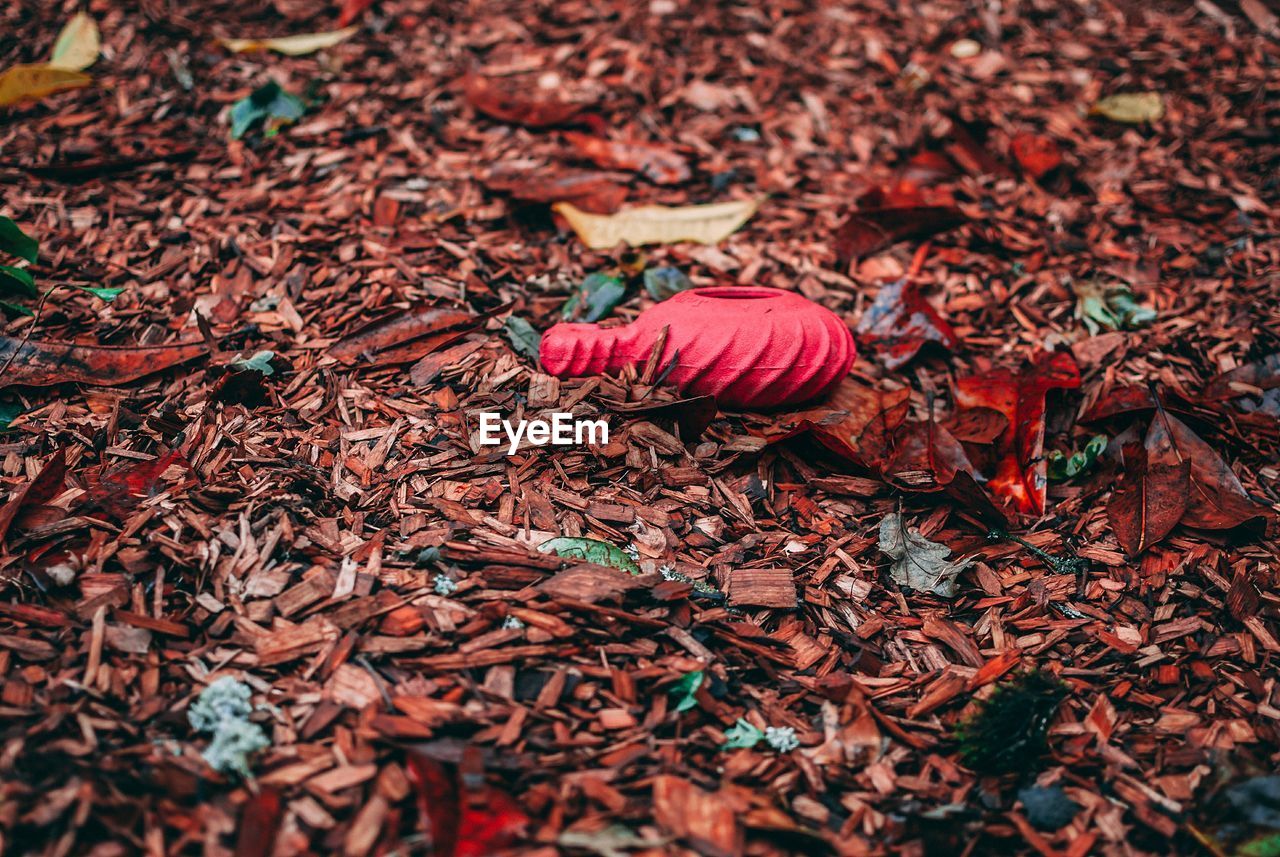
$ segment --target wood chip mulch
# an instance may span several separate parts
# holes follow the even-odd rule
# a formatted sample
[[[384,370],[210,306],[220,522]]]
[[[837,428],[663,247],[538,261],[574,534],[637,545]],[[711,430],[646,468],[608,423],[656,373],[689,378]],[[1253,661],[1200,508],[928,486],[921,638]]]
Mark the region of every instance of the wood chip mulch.
[[[64,362],[46,386],[16,381],[29,362],[7,355],[0,471],[8,502],[0,513],[0,851],[38,854],[751,854],[1194,854],[1218,834],[1204,807],[1224,784],[1275,770],[1280,759],[1280,598],[1276,597],[1280,406],[1257,377],[1210,402],[1205,384],[1280,351],[1280,68],[1275,17],[1257,2],[791,3],[373,2],[350,40],[314,55],[230,54],[215,39],[333,30],[340,3],[92,1],[104,43],[93,86],[0,111],[0,210],[42,243],[36,279],[56,288],[33,318],[11,315],[3,334],[16,341],[145,347],[194,342],[192,354],[138,357],[153,373],[122,381]],[[1097,430],[1141,444],[1145,422],[1077,419],[1127,386],[1173,401],[1265,514],[1252,527],[1176,529],[1130,558],[1107,516],[1119,473],[1112,462],[1049,488],[1044,515],[1011,515],[1010,539],[989,538],[979,509],[950,492],[914,490],[788,431],[840,415],[841,396],[896,396],[913,420],[952,414],[954,380],[1003,368],[1020,373],[1053,348],[1074,355],[1082,385],[1050,394],[1044,449],[1077,450]],[[909,275],[955,335],[894,368],[865,340],[852,375],[834,401],[789,414],[717,413],[654,384],[660,371],[558,381],[512,347],[504,323],[513,314],[543,331],[587,273],[674,265],[699,285],[753,284],[796,290],[856,324],[884,284]],[[624,205],[766,198],[757,215],[724,243],[590,252],[544,203],[570,197],[609,211]],[[979,774],[965,765],[954,729],[1015,676],[1039,669],[1067,688],[1048,728],[1048,754],[1025,773]],[[855,202],[943,164],[929,182],[962,226],[838,259],[836,233]],[[251,779],[212,769],[187,711],[209,684],[227,675],[247,684],[270,747],[251,755]],[[952,598],[900,586],[879,546],[879,524],[893,513],[971,563]],[[609,421],[609,443],[585,448],[479,446],[481,411],[516,417],[560,411]],[[20,0],[0,11],[0,66],[43,59],[73,5]],[[1074,281],[1124,282],[1158,317],[1144,329],[1089,332],[1075,314]],[[272,77],[311,105],[296,125],[230,140],[225,110]],[[564,130],[650,142],[687,160],[690,176],[594,166]],[[528,126],[477,111],[477,75],[586,105]],[[535,550],[555,536],[586,536],[631,551],[640,575]],[[1160,92],[1164,117],[1131,125],[1087,113],[1100,96]],[[457,311],[422,340],[345,343],[395,317],[439,320],[438,307]],[[1058,785],[1075,808],[1058,826],[1033,822],[1024,789]],[[1051,140],[1063,162],[1038,176],[1010,148],[1021,133]],[[742,721],[799,743],[725,750]],[[632,319],[653,299],[635,286],[613,317]],[[74,286],[124,289],[108,303]]]

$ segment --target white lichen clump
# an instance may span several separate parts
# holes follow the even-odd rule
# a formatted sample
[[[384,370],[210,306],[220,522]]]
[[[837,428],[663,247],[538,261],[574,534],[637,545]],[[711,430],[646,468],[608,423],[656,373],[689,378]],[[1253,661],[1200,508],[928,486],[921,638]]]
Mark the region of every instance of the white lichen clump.
[[[797,748],[800,744],[795,729],[789,727],[767,727],[764,731],[764,737],[767,744],[779,753],[788,752]]]
[[[502,626],[503,629],[513,629],[517,630],[522,629],[526,626],[521,620],[514,616],[507,616]]]
[[[442,574],[436,576],[434,580],[434,590],[436,594],[443,596],[450,596],[458,589],[458,585],[454,580]]]
[[[251,702],[252,691],[249,686],[230,676],[225,676],[208,685],[188,711],[188,720],[195,730],[212,735],[212,741],[202,754],[210,766],[221,773],[235,773],[247,779],[250,775],[248,756],[271,745],[262,728],[248,719],[255,709]]]

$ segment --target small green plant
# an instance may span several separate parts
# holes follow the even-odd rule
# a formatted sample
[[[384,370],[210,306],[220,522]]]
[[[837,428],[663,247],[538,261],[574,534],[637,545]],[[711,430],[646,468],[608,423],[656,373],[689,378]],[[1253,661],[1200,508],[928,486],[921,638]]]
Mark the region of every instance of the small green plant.
[[[1056,677],[1039,669],[1018,676],[998,686],[987,699],[979,703],[977,711],[959,723],[953,731],[963,763],[976,772],[986,774],[1025,772],[1032,769],[1047,750],[1047,732],[1050,721],[1068,692],[1067,686]]]
[[[0,263],[0,308],[17,315],[34,316],[36,311],[21,303],[14,302],[11,298],[39,299],[41,295],[35,279],[28,269]],[[14,221],[7,217],[0,216],[0,256],[15,256],[31,264],[37,262],[39,251],[39,242],[22,231]],[[75,286],[79,289],[106,301],[113,301],[124,289],[119,287],[103,287]]]

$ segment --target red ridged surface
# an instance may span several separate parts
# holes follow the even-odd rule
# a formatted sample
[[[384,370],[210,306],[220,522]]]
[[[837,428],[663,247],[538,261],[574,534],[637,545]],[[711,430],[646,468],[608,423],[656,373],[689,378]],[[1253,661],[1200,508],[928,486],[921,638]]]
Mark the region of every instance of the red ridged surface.
[[[549,329],[542,339],[541,358],[546,371],[560,378],[618,372],[626,365],[645,363],[663,327],[670,327],[660,365],[676,364],[665,379],[689,395],[713,395],[724,408],[761,409],[798,404],[821,396],[847,374],[856,355],[853,336],[836,314],[794,293],[759,286],[698,289],[682,292],[646,310],[630,325],[605,330],[594,324],[563,323]]]

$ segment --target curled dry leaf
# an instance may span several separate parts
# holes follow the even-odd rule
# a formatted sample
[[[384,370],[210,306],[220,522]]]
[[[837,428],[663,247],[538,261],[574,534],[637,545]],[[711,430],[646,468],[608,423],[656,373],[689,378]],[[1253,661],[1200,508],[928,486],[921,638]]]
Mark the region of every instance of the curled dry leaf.
[[[155,346],[107,346],[66,344],[35,340],[24,341],[0,335],[0,388],[16,385],[45,386],[70,382],[113,386],[125,383],[194,359],[206,353],[208,349],[204,341]]]
[[[838,229],[835,238],[837,255],[843,264],[878,251],[904,240],[925,238],[950,230],[967,222],[967,218],[957,208],[949,206],[920,206],[907,208],[895,207],[873,208],[852,212]]]
[[[927,342],[935,342],[949,349],[955,348],[959,342],[952,328],[921,294],[919,285],[906,276],[896,281],[883,285],[872,304],[859,320],[856,330],[864,344],[881,354],[885,368],[895,369],[910,361]]]
[[[258,39],[250,38],[246,39],[226,38],[219,40],[222,45],[234,53],[240,53],[254,51],[273,51],[290,56],[302,56],[335,46],[348,39],[358,31],[358,27],[351,26],[334,31]]]
[[[1047,486],[1047,470],[1043,451],[1046,396],[1052,389],[1072,389],[1080,386],[1080,376],[1076,362],[1069,352],[1056,352],[1040,356],[1026,373],[1016,376],[1008,369],[997,369],[983,375],[957,379],[955,386],[955,398],[959,407],[966,409],[982,407],[999,411],[1009,420],[1009,427],[997,444],[998,459],[997,470],[987,485],[997,496],[1024,514],[1039,515],[1044,511]]]
[[[607,249],[623,243],[633,246],[676,243],[686,241],[707,244],[718,243],[740,227],[757,211],[759,200],[742,200],[731,202],[680,207],[669,207],[654,205],[625,209],[610,215],[597,215],[582,211],[569,203],[558,203],[553,209],[564,216],[583,242],[592,249]]]
[[[688,180],[692,175],[686,158],[667,146],[633,141],[616,141],[577,132],[565,132],[565,139],[571,143],[580,155],[607,169],[624,169],[636,171],[656,184],[664,185],[681,183]]]
[[[970,564],[970,560],[949,561],[950,548],[922,536],[917,528],[908,529],[900,514],[892,513],[883,518],[879,531],[879,549],[893,560],[889,573],[896,583],[919,591],[932,592],[946,598],[954,598],[956,594],[956,578]]]
[[[585,103],[562,100],[552,97],[534,97],[515,91],[509,79],[494,79],[472,73],[467,75],[464,81],[465,97],[474,108],[484,114],[504,122],[538,128],[561,124],[573,118],[586,107]]]
[[[43,505],[58,496],[62,492],[66,475],[66,448],[59,448],[32,481],[18,491],[0,510],[0,542],[4,541],[9,531],[21,514],[30,509]]]

